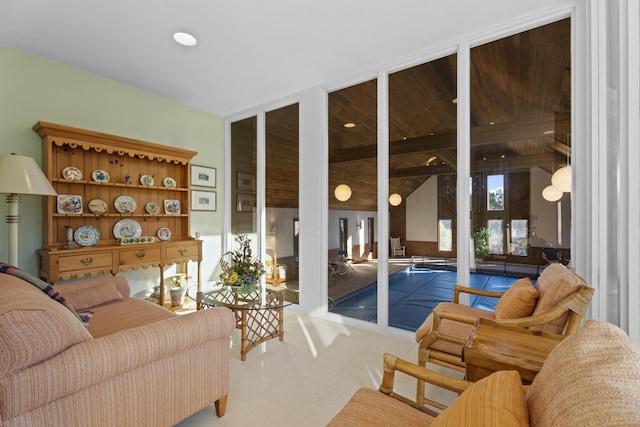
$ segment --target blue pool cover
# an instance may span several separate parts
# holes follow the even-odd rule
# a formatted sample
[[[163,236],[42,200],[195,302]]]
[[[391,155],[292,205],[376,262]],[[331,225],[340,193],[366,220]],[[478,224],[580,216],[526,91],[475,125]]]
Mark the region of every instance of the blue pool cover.
[[[389,325],[405,330],[414,331],[419,327],[437,304],[445,301],[450,302],[453,295],[453,287],[457,282],[456,271],[422,269],[415,271],[408,269],[392,274],[389,278]],[[359,290],[336,300],[333,312],[350,317],[372,322],[377,322],[377,281]],[[470,273],[470,286],[477,289],[504,292],[519,278],[507,276],[476,273]],[[491,310],[495,309],[497,299],[477,296],[471,296],[470,303],[474,307]]]

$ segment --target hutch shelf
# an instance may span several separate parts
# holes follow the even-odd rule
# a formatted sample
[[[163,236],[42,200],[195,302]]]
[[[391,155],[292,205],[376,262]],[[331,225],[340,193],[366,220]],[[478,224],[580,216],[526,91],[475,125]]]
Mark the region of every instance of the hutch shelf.
[[[190,182],[190,161],[197,153],[193,151],[40,121],[32,127],[41,137],[43,145],[43,169],[59,196],[47,198],[44,222],[43,249],[39,251],[39,276],[54,285],[60,280],[99,274],[115,274],[132,269],[158,267],[160,272],[160,284],[164,284],[164,267],[180,263],[185,269],[188,261],[198,262],[197,282],[201,284],[200,265],[202,258],[202,241],[189,236]],[[160,286],[159,304],[164,304],[164,286]]]

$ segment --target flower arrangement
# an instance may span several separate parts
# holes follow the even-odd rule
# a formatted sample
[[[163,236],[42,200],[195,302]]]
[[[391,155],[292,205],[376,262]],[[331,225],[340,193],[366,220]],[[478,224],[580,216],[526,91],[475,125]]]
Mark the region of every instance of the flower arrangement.
[[[257,258],[251,258],[250,239],[245,235],[239,235],[235,237],[235,241],[239,244],[239,248],[234,251],[227,252],[220,262],[222,270],[222,273],[218,276],[224,286],[236,286],[241,287],[241,292],[246,293],[254,291],[260,284],[260,278],[265,272],[262,262]]]

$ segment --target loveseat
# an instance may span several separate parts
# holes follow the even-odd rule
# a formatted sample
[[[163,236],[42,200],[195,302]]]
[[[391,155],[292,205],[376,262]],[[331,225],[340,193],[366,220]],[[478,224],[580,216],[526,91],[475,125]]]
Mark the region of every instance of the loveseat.
[[[623,331],[609,323],[589,319],[585,325],[563,340],[551,351],[542,368],[530,386],[523,386],[517,371],[498,371],[475,383],[446,376],[388,354],[384,355],[384,374],[379,391],[367,388],[360,388],[328,425],[339,426],[472,426],[634,426],[640,426],[640,351]],[[394,392],[394,376],[400,373],[407,374],[426,382],[461,394],[439,414],[426,408],[418,409],[418,403]]]
[[[213,403],[219,417],[224,414],[229,385],[229,344],[235,322],[232,312],[224,307],[181,315],[141,299],[129,297],[130,289],[126,278],[120,276],[101,278],[46,288],[44,292],[29,281],[12,274],[0,274],[0,426],[170,426]],[[85,326],[75,313],[92,315]]]

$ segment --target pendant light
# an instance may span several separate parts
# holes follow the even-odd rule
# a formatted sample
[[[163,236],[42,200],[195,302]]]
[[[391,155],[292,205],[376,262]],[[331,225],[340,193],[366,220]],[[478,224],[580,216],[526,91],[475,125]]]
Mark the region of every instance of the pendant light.
[[[568,165],[559,169],[552,175],[551,180],[552,185],[562,192],[571,192],[571,167]]]
[[[389,196],[389,203],[393,206],[397,206],[401,204],[402,202],[402,197],[401,195],[397,193],[394,193]]]
[[[544,199],[550,202],[554,202],[560,200],[563,194],[563,192],[555,187],[554,185],[550,185],[546,187],[542,190],[542,195]]]
[[[335,188],[334,193],[336,199],[342,202],[344,202],[350,199],[352,194],[352,191],[350,187],[346,184],[340,184]]]

